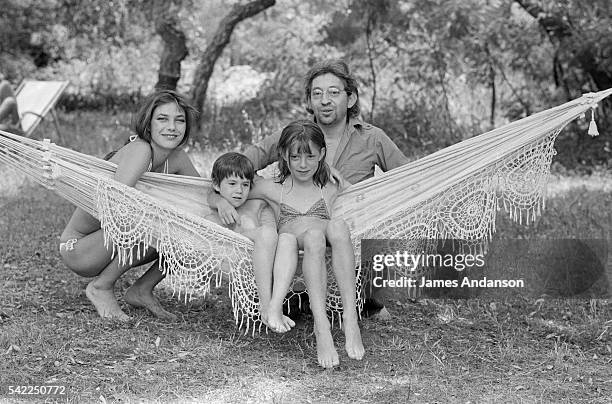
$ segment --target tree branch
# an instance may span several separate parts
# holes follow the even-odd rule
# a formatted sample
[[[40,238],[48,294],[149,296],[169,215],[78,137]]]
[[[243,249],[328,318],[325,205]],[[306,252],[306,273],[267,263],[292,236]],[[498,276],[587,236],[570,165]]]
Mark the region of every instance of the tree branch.
[[[156,89],[168,89],[175,90],[181,75],[181,63],[188,54],[188,50],[186,46],[186,36],[181,30],[176,15],[176,10],[181,5],[181,0],[176,3],[162,0],[156,0],[153,4],[152,9],[156,33],[162,38],[163,46],[158,73],[158,81],[155,86]],[[168,4],[170,7],[168,11]]]
[[[175,90],[181,75],[181,63],[188,54],[188,50],[186,46],[186,39],[185,35],[181,30],[177,28],[177,24],[175,18],[170,18],[160,23],[156,26],[156,31],[161,37],[164,44],[160,60],[160,66],[158,74],[158,81],[154,88],[159,89],[168,89]]]
[[[229,42],[234,29],[238,23],[261,12],[275,4],[275,0],[255,0],[245,4],[235,4],[232,9],[221,21],[211,41],[208,45],[203,54],[199,65],[195,73],[192,94],[193,101],[197,110],[202,111],[206,96],[209,80],[213,72],[215,63],[222,53],[225,47]]]
[[[376,74],[374,66],[373,55],[373,51],[371,41],[372,27],[373,23],[372,19],[371,14],[368,14],[366,29],[366,40],[367,52],[369,63],[370,70],[372,81],[372,88],[371,107],[370,112],[369,121],[372,122],[373,118],[376,101],[376,82]]]
[[[514,0],[519,5],[538,21],[539,25],[545,30],[551,42],[557,48],[555,51],[557,67],[561,67],[561,61],[559,55],[560,51],[571,49],[572,45],[568,41],[569,38],[574,38],[574,42],[580,41],[579,35],[572,27],[567,18],[559,15],[554,15],[547,13],[538,5],[529,0]],[[567,58],[569,63],[573,62],[581,67],[579,68],[589,76],[597,89],[601,90],[612,87],[612,73],[602,64],[598,62],[594,52],[595,47],[587,42],[582,42],[577,48],[573,45],[573,54]],[[557,77],[556,75],[562,72],[560,68],[553,72],[556,81],[561,82],[565,81],[565,77]]]

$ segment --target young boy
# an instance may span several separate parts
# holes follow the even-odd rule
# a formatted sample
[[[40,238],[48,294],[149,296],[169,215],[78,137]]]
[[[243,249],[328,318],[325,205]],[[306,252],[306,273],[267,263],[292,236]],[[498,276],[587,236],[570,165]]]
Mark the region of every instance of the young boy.
[[[247,157],[239,153],[229,152],[221,156],[214,162],[211,176],[214,191],[229,202],[236,210],[239,216],[239,220],[229,228],[245,236],[254,242],[253,266],[259,297],[261,318],[265,325],[276,332],[288,332],[295,324],[290,318],[283,316],[279,318],[270,316],[269,309],[270,300],[272,295],[272,281],[273,267],[278,237],[274,215],[271,209],[265,201],[258,199],[247,200],[255,174],[254,167]],[[217,213],[213,213],[205,218],[218,224],[223,225]]]

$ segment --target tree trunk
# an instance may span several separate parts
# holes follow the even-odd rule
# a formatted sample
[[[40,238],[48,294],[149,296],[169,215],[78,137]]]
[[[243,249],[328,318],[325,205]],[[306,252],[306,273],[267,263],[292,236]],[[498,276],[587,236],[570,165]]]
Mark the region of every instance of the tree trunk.
[[[170,8],[168,11],[168,1],[156,0],[152,7],[156,33],[162,38],[163,46],[158,73],[158,80],[155,86],[156,89],[166,89],[175,90],[181,74],[181,63],[188,54],[186,43],[186,37],[179,27],[174,6],[174,4],[170,3]]]
[[[175,19],[171,19],[162,22],[156,27],[156,31],[162,38],[164,44],[161,56],[158,74],[158,81],[154,88],[159,89],[166,89],[175,90],[181,74],[181,61],[189,54],[186,45],[186,38],[183,32],[177,28]]]
[[[495,76],[496,76],[494,67],[490,63],[489,68],[489,85],[491,90],[490,111],[490,127],[495,129],[495,123],[496,101],[497,96],[496,93]]]
[[[209,80],[212,74],[215,63],[222,53],[225,47],[229,42],[232,33],[238,23],[261,12],[275,4],[275,0],[255,0],[245,4],[235,4],[232,9],[221,21],[210,43],[205,50],[195,73],[192,94],[192,99],[197,110],[202,111],[204,104]],[[198,128],[200,124],[198,121]]]
[[[495,128],[496,97],[497,99],[495,82],[496,74],[493,59],[488,46],[488,43],[485,42],[484,46],[484,50],[487,56],[488,63],[489,77],[489,86],[491,90],[490,111],[490,115],[489,119],[491,129]]]
[[[372,29],[373,21],[371,13],[368,13],[367,19],[366,30],[366,40],[367,52],[369,63],[370,70],[372,81],[372,89],[371,106],[368,123],[373,121],[374,112],[376,104],[376,99],[377,93],[376,89],[377,85],[377,77],[374,65],[373,49],[371,41]]]

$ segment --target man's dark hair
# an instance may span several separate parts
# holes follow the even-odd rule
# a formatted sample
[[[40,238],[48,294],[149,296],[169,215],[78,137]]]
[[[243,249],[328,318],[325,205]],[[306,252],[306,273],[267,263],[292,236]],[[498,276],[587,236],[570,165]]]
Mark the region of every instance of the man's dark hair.
[[[307,102],[310,103],[311,99],[312,83],[315,78],[324,74],[332,74],[339,78],[344,82],[345,90],[348,95],[355,94],[356,98],[356,102],[352,107],[348,109],[347,116],[349,118],[359,117],[360,111],[360,107],[357,80],[351,75],[348,65],[343,60],[337,59],[332,59],[319,62],[313,65],[304,77],[305,93]],[[307,111],[311,114],[315,112],[309,107],[307,107]]]

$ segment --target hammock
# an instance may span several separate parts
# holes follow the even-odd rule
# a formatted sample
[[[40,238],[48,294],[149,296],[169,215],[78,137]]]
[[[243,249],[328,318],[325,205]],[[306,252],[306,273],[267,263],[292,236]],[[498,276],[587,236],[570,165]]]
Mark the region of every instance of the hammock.
[[[484,246],[495,230],[496,212],[503,207],[518,223],[535,221],[544,206],[544,192],[554,154],[554,140],[565,126],[612,93],[612,88],[598,93],[591,93],[557,107],[533,115],[456,144],[421,159],[349,187],[337,199],[332,209],[332,216],[342,218],[349,224],[357,263],[361,260],[361,239],[462,239],[470,246]],[[236,323],[249,329],[250,324],[261,327],[255,281],[251,262],[252,244],[247,238],[204,219],[211,211],[205,203],[212,182],[207,179],[146,172],[133,189],[113,180],[115,164],[44,141],[37,141],[0,131],[0,161],[31,176],[35,180],[101,220],[107,247],[111,245],[122,261],[132,262],[134,246],[153,246],[158,250],[162,269],[176,292],[189,296],[208,293],[213,279],[219,285],[224,267],[229,274],[229,286]],[[327,306],[333,315],[341,312],[340,296],[331,276],[329,280]],[[357,270],[357,286],[361,286],[362,271]],[[593,120],[589,133],[596,132]]]

